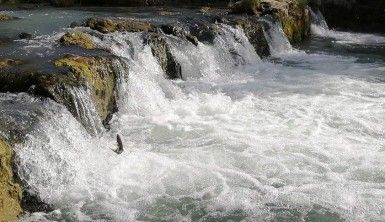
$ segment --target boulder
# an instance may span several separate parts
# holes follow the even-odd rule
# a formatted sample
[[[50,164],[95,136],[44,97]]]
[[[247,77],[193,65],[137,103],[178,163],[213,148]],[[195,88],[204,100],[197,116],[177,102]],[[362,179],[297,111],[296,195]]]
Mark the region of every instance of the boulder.
[[[32,34],[24,32],[23,32],[19,34],[19,38],[22,39],[31,39],[33,37]]]
[[[35,70],[25,71],[20,68],[14,69],[12,68],[0,70],[0,92],[28,92],[39,96],[51,98],[57,102],[63,104],[87,129],[88,125],[77,115],[76,102],[71,91],[74,87],[88,87],[91,94],[91,99],[101,120],[106,125],[113,113],[117,111],[115,92],[117,71],[114,67],[115,60],[113,57],[101,56],[87,56],[68,55],[55,60],[53,65],[56,69],[48,71],[33,71]]]
[[[307,0],[287,0],[283,6],[286,10],[279,10],[274,14],[278,19],[281,23],[284,32],[288,38],[292,43],[297,43],[302,41],[307,38],[310,34],[310,24],[311,26],[310,12],[307,6]]]
[[[61,68],[65,68],[69,70],[69,80],[65,80],[63,84],[69,81],[72,85],[74,80],[78,84],[89,87],[91,91],[91,96],[97,112],[100,118],[104,123],[108,122],[110,117],[117,110],[115,92],[117,75],[113,66],[113,59],[106,57],[87,57],[72,55],[68,55],[54,62],[55,66]],[[65,85],[53,87],[48,89],[57,100],[66,103]],[[70,110],[74,110],[74,107],[70,107]],[[73,104],[71,103],[66,105]]]
[[[4,14],[0,14],[0,21],[6,21],[15,19],[17,18],[9,15]]]
[[[235,4],[230,4],[230,7],[231,13],[236,14],[242,14],[259,15],[261,11],[261,0],[241,0],[234,3]]]
[[[236,17],[236,18],[232,20],[231,24],[236,25],[242,28],[246,36],[251,44],[254,48],[257,54],[261,57],[265,57],[270,56],[270,53],[268,43],[264,35],[263,27],[261,23],[259,21],[257,17]]]
[[[23,211],[21,207],[22,192],[20,186],[14,180],[12,168],[13,151],[11,147],[4,139],[0,138],[0,209],[1,221],[17,221],[18,217]]]
[[[263,15],[270,14],[280,21],[283,29],[288,38],[292,42],[299,42],[303,40],[309,36],[310,32],[310,15],[309,11],[307,7],[308,0],[240,0],[234,4],[230,5],[231,13],[236,14]]]
[[[157,59],[164,72],[165,72],[168,78],[173,79],[182,79],[182,75],[181,66],[175,59],[172,54],[170,49],[164,37],[157,33],[151,33],[147,38],[147,42],[150,46],[152,51],[152,53]]]
[[[59,39],[61,40],[59,40],[62,45],[67,45],[65,46],[71,45],[75,45],[83,48],[90,49],[94,49],[95,47],[95,45],[91,38],[92,37],[88,34],[83,32],[68,32]]]
[[[19,65],[23,63],[21,60],[8,59],[0,58],[0,69],[7,69],[14,66]]]
[[[136,20],[129,19],[125,20],[119,19],[103,19],[91,18],[86,21],[86,26],[98,31],[102,33],[109,33],[117,31],[138,32],[153,32],[156,30],[155,26],[148,22]]]

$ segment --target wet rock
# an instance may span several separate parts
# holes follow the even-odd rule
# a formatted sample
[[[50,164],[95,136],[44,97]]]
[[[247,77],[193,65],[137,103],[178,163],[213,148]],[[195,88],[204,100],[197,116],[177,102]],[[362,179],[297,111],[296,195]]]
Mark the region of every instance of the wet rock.
[[[182,13],[173,11],[169,11],[161,10],[163,11],[159,11],[158,14],[162,16],[172,16],[179,15]]]
[[[246,36],[251,44],[254,48],[257,54],[261,57],[265,57],[270,56],[270,53],[268,43],[264,35],[263,27],[261,23],[259,21],[257,17],[234,17],[236,18],[232,18],[230,24],[238,26],[242,28]]]
[[[178,24],[166,24],[161,26],[161,30],[166,34],[171,35],[173,35],[180,38],[185,39],[190,42],[196,46],[198,45],[199,41],[196,37],[190,34],[188,29]]]
[[[69,7],[75,5],[75,0],[51,0],[51,4],[52,4],[57,7]]]
[[[70,73],[70,82],[74,81],[82,85],[89,87],[91,91],[91,96],[97,112],[100,118],[103,122],[107,122],[112,113],[116,111],[116,102],[115,91],[117,75],[113,66],[113,59],[105,57],[87,57],[72,55],[68,55],[54,62],[55,66],[68,69]],[[57,100],[65,103],[66,101],[65,97],[66,93],[64,94],[66,81],[64,81],[62,85],[56,86],[53,88],[49,89]]]
[[[102,33],[108,33],[117,31],[138,32],[153,32],[156,30],[155,26],[148,22],[136,20],[132,20],[128,19],[127,20],[115,19],[103,19],[91,18],[86,21],[86,26],[98,31]]]
[[[199,11],[204,14],[206,14],[210,12],[211,8],[209,7],[201,7]]]
[[[59,39],[61,40],[59,40],[62,45],[67,45],[65,46],[71,45],[75,45],[84,48],[88,49],[92,49],[95,48],[95,44],[94,43],[89,35],[83,32],[68,32]]]
[[[91,94],[91,99],[101,120],[105,123],[107,123],[112,114],[117,110],[116,103],[115,92],[117,71],[114,67],[115,58],[105,56],[88,56],[90,57],[69,55],[56,60],[53,65],[57,68],[48,73],[39,71],[16,69],[0,69],[0,92],[31,92],[35,95],[50,98],[59,103],[64,105],[77,119],[81,119],[77,115],[76,102],[71,90],[76,87],[89,87]],[[31,91],[31,86],[34,89]]]
[[[1,59],[0,57],[0,69],[7,69],[16,65],[19,65],[23,63],[21,60],[7,59]]]
[[[311,6],[315,9],[320,9],[326,20],[328,24],[331,28],[335,28],[358,32],[381,33],[385,34],[385,1],[381,0],[339,0],[323,0],[317,3],[312,2]]]
[[[23,32],[19,34],[19,38],[22,39],[31,39],[32,38],[32,34],[27,33]]]
[[[6,37],[1,37],[0,35],[0,46],[6,45],[11,43],[12,41],[10,38]]]
[[[207,20],[202,20],[198,21],[194,20],[185,21],[172,24],[165,24],[160,27],[162,31],[166,34],[170,34],[187,40],[197,46],[199,42],[201,42],[209,44],[213,44],[215,38],[218,32],[217,27],[214,23],[210,22],[208,18]]]
[[[48,204],[44,203],[38,195],[39,194],[28,192],[25,190],[24,189],[22,196],[21,207],[22,205],[23,210],[30,212],[49,212],[55,210]]]
[[[294,1],[290,1],[284,8],[286,10],[279,10],[274,14],[278,19],[281,22],[283,30],[291,43],[300,42],[307,38],[310,34],[310,27],[311,23],[310,16],[310,12],[306,4],[306,1],[302,0],[298,0]]]
[[[15,19],[17,18],[9,15],[1,14],[0,15],[0,23],[2,21],[6,21]]]
[[[165,72],[168,78],[173,79],[182,79],[182,75],[181,68],[180,64],[176,61],[172,54],[170,49],[164,37],[157,33],[151,33],[147,38],[147,42],[150,46],[152,51],[152,53],[157,59],[164,72]]]
[[[72,28],[78,27],[80,25],[76,22],[72,22],[69,27]]]
[[[242,0],[235,2],[236,3],[230,5],[231,13],[236,14],[244,14],[255,15],[259,15],[261,11],[261,0]]]
[[[291,42],[299,42],[303,40],[309,36],[310,32],[310,15],[309,11],[307,7],[307,0],[242,0],[237,2],[231,6],[231,13],[236,14],[243,14],[256,15],[260,16],[270,14],[277,18],[282,25],[283,30],[290,41]]]
[[[11,147],[4,139],[0,138],[0,213],[2,221],[17,221],[18,217],[23,211],[21,207],[22,192],[20,186],[14,181],[12,167],[13,151]]]

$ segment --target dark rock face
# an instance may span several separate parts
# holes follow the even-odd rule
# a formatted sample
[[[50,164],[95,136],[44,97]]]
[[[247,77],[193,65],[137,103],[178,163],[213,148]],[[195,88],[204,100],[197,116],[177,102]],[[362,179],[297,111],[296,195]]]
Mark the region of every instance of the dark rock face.
[[[161,26],[161,30],[166,34],[170,34],[189,41],[197,46],[199,41],[208,44],[213,44],[215,38],[218,32],[215,25],[209,21],[197,21],[191,20],[193,21],[188,21],[171,24],[166,24]]]
[[[19,36],[20,39],[31,39],[32,38],[32,34],[27,33],[23,32],[24,33],[20,33]]]
[[[181,68],[180,64],[176,61],[172,54],[170,49],[164,37],[157,33],[152,33],[146,38],[147,44],[149,44],[151,48],[153,54],[157,59],[160,65],[166,74],[170,79],[183,79],[182,74]]]
[[[268,43],[264,35],[263,27],[261,23],[259,21],[257,17],[234,17],[236,18],[232,19],[232,24],[240,26],[243,30],[250,43],[252,44],[255,50],[260,57],[266,57],[270,55],[270,53]]]
[[[58,7],[67,7],[75,5],[76,1],[74,0],[50,0],[51,4]]]
[[[324,16],[329,26],[333,28],[345,29],[360,32],[364,32],[385,33],[385,1],[381,0],[354,0],[356,1],[348,0],[323,0],[320,5],[320,9]],[[316,7],[317,5],[313,3],[313,7]]]

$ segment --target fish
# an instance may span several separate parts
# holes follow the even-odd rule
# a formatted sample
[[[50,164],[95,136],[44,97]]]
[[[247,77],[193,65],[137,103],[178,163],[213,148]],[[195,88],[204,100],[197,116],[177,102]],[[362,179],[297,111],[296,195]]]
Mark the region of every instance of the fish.
[[[124,149],[123,143],[121,138],[119,134],[117,134],[117,149],[112,151],[116,152],[115,153],[119,154],[123,153]]]

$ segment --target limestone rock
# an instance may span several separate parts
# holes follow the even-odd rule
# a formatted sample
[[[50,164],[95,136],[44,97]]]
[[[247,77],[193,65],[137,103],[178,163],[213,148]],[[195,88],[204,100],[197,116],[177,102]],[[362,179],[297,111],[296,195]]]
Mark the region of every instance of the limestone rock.
[[[13,66],[17,65],[22,64],[22,61],[21,60],[7,59],[3,59],[5,58],[1,59],[0,57],[0,69],[7,69]]]
[[[90,88],[92,98],[96,109],[102,121],[108,121],[109,116],[116,110],[116,100],[115,95],[116,75],[113,66],[113,61],[111,58],[103,57],[86,57],[73,55],[69,55],[55,61],[55,66],[68,68],[73,78],[69,81],[73,80]],[[56,87],[53,93],[60,98],[61,94]]]
[[[16,19],[15,17],[4,14],[0,14],[0,23],[2,21],[6,21]]]
[[[181,68],[180,64],[176,61],[172,54],[170,49],[165,39],[160,35],[156,33],[152,33],[147,39],[148,43],[150,46],[153,54],[157,59],[160,65],[166,74],[170,79],[178,79],[176,78],[182,79],[182,75]]]
[[[128,19],[129,20],[115,19],[103,19],[91,18],[86,21],[86,26],[98,31],[102,33],[109,33],[117,31],[138,32],[154,32],[155,30],[155,26],[148,22],[136,20]]]
[[[1,221],[17,221],[18,217],[23,211],[21,207],[21,202],[22,192],[20,186],[14,182],[12,168],[12,159],[13,153],[12,149],[8,143],[4,139],[0,138],[0,217]]]
[[[68,32],[59,39],[60,43],[64,45],[75,45],[84,48],[88,49],[92,49],[95,48],[95,44],[94,43],[89,35],[83,32]]]

